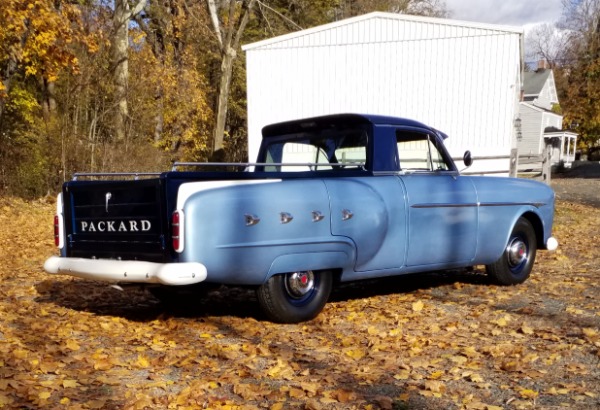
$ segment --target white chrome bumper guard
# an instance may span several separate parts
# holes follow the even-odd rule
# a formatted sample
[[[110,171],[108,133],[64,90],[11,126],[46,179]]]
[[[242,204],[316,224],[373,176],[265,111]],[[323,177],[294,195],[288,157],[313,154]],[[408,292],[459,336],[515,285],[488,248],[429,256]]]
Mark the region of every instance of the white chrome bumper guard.
[[[549,237],[546,243],[546,249],[549,251],[553,251],[557,249],[558,247],[558,241],[553,237]]]
[[[195,284],[204,281],[207,276],[207,268],[200,263],[191,262],[173,263],[158,263],[139,261],[130,261],[99,259],[71,258],[52,256],[45,261],[44,270],[51,274],[60,274],[73,276],[81,278],[108,282],[161,284],[174,286]]]

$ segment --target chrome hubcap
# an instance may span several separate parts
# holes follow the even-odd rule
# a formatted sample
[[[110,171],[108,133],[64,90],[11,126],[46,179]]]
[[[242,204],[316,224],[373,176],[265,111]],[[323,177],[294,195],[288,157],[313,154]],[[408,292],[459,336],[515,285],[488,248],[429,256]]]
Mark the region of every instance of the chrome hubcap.
[[[291,297],[296,298],[301,298],[311,292],[314,288],[314,275],[312,271],[306,271],[304,272],[295,272],[287,274],[286,277],[285,284],[287,292]]]
[[[528,258],[527,245],[519,238],[514,238],[510,243],[507,248],[508,262],[511,267],[515,267],[520,265],[525,262]]]

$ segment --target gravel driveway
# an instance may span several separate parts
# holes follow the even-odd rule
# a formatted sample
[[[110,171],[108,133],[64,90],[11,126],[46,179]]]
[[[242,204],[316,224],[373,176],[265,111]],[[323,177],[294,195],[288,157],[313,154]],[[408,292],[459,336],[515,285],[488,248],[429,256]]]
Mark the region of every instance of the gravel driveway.
[[[600,163],[589,163],[572,169],[566,172],[553,175],[551,185],[555,191],[559,200],[570,201],[590,205],[600,209]]]

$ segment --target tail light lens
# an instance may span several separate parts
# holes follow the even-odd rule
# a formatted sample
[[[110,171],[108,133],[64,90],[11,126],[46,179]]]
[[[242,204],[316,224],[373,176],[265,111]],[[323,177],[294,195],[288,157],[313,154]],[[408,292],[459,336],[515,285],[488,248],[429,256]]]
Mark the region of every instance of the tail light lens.
[[[54,240],[55,244],[59,249],[63,249],[64,245],[64,224],[63,209],[62,194],[57,195],[57,204],[56,213],[54,217]]]
[[[59,215],[55,215],[54,218],[54,238],[55,246],[59,247],[60,245],[60,220]]]
[[[180,254],[183,250],[184,244],[183,235],[184,227],[183,222],[184,216],[183,211],[177,210],[172,214],[171,227],[171,231],[172,245],[174,250]]]

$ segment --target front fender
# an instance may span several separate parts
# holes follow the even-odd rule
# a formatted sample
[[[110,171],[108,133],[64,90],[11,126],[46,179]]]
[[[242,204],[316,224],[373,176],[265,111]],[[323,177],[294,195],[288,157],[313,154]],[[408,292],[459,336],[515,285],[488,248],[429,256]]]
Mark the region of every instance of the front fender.
[[[486,264],[493,263],[502,255],[514,226],[521,217],[528,218],[534,227],[538,241],[538,247],[543,248],[551,234],[554,210],[554,193],[551,188],[544,184],[534,181],[509,178],[472,177],[477,190],[479,201],[479,222],[477,264]]]

